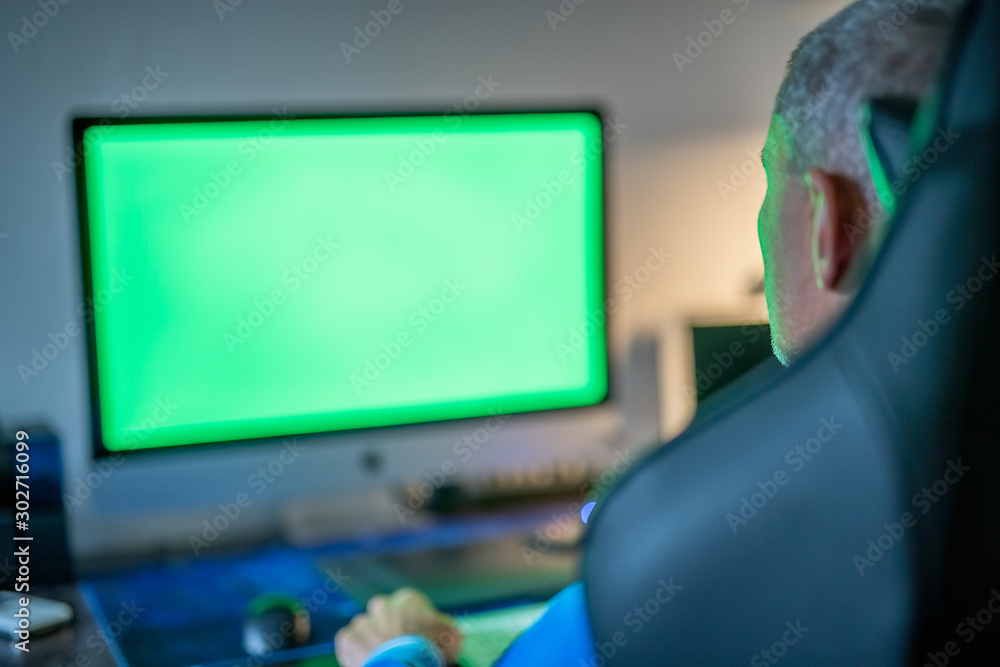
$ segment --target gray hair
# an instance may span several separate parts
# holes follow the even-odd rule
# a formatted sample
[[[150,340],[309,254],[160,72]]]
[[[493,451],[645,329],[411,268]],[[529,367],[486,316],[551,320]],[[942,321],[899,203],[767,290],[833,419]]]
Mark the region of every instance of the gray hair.
[[[776,99],[775,110],[791,127],[791,169],[804,170],[816,165],[850,178],[857,183],[870,209],[880,209],[874,186],[860,144],[858,133],[861,104],[866,100],[881,96],[923,97],[932,83],[941,65],[954,19],[964,0],[858,0],[837,13],[803,38],[789,60],[787,72]]]

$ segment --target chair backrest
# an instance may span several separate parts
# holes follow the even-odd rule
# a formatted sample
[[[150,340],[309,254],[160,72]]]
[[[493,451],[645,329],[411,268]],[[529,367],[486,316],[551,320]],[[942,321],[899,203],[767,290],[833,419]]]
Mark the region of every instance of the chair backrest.
[[[916,111],[908,154],[891,150],[891,127],[900,120],[899,105],[871,105],[871,153],[895,164],[881,165],[895,187],[894,214],[882,246],[854,303],[826,337],[790,369],[771,370],[640,463],[595,509],[585,544],[584,573],[589,618],[595,642],[594,665],[731,665],[735,664],[870,665],[927,664],[954,664],[995,647],[986,627],[970,642],[956,624],[986,606],[1000,580],[1000,405],[997,278],[1000,146],[997,139],[1000,3],[973,1],[964,9],[937,92]],[[1000,632],[1000,614],[991,628]]]

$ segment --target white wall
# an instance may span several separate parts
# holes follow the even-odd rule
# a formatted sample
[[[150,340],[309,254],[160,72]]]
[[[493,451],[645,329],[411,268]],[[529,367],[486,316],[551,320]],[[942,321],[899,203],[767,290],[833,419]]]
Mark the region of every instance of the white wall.
[[[625,303],[616,325],[624,340],[680,313],[741,308],[747,286],[762,274],[754,224],[765,181],[759,167],[725,202],[716,187],[763,144],[771,104],[788,55],[799,37],[846,2],[842,0],[710,0],[562,0],[563,11],[576,7],[565,21],[550,24],[546,11],[559,12],[558,0],[459,1],[401,0],[402,11],[348,64],[339,45],[389,1],[244,0],[220,16],[212,0],[8,0],[0,5],[0,128],[0,203],[0,416],[6,422],[39,416],[52,423],[65,440],[69,481],[89,471],[84,343],[78,336],[36,377],[23,381],[17,369],[70,322],[77,322],[81,296],[72,174],[56,174],[70,141],[69,120],[76,111],[111,115],[124,107],[114,101],[143,83],[149,68],[167,73],[130,114],[266,112],[277,104],[295,112],[370,109],[446,109],[473,92],[481,75],[502,82],[487,104],[492,107],[560,105],[582,100],[600,102],[628,127],[611,147],[610,258],[613,281],[631,272],[643,262],[650,246],[663,246],[672,260]],[[672,57],[724,10],[732,11],[732,22],[681,72]],[[105,514],[73,520],[73,540],[81,552],[100,553]],[[13,38],[33,16],[42,27]],[[186,493],[180,481],[158,493]]]

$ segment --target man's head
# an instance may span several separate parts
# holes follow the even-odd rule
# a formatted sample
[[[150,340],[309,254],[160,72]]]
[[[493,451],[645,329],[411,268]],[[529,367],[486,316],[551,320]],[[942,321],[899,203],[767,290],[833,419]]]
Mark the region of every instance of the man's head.
[[[842,312],[855,293],[871,253],[884,233],[880,206],[862,150],[858,132],[862,103],[868,99],[890,96],[920,98],[926,93],[940,66],[953,21],[962,0],[858,0],[805,36],[793,54],[777,97],[763,154],[768,191],[759,214],[758,232],[765,265],[765,288],[775,354],[786,365],[816,340]]]

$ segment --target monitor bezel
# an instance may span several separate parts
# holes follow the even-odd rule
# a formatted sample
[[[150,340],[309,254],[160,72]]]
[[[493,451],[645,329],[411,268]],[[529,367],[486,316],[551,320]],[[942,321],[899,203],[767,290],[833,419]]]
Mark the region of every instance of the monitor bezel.
[[[124,125],[256,121],[275,119],[275,108],[269,113],[174,115],[158,115],[115,117],[96,115],[74,115],[71,122],[72,144],[77,163],[75,174],[78,243],[81,265],[88,388],[88,405],[92,451],[95,459],[125,456],[140,456],[201,451],[278,442],[292,438],[344,438],[364,432],[387,434],[403,429],[426,430],[442,424],[468,424],[490,416],[485,414],[447,419],[305,433],[291,433],[279,435],[116,450],[105,447],[101,426],[100,400],[90,243],[84,132],[91,127]],[[608,202],[609,196],[607,120],[610,116],[599,105],[587,104],[578,106],[514,107],[460,112],[462,118],[470,116],[585,113],[596,117],[601,128],[601,223],[603,279],[601,308],[604,313],[605,391],[602,399],[591,404],[516,412],[511,415],[566,415],[608,406],[618,395],[618,383],[615,378],[613,358],[611,316],[608,312],[610,293]],[[297,120],[432,117],[448,118],[453,112],[429,111],[385,111],[356,113],[289,113],[283,112]]]

